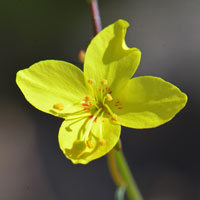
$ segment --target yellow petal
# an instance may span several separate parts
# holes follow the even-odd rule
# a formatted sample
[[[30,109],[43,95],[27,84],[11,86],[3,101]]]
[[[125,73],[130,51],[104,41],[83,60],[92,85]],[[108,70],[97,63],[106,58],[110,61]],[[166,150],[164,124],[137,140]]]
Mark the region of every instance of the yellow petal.
[[[107,80],[109,87],[115,96],[115,91],[120,91],[131,77],[132,77],[136,70],[138,66],[140,61],[141,53],[137,48],[128,48],[125,43],[126,28],[130,25],[125,20],[119,20],[104,29],[94,37],[87,49],[85,57],[84,69],[84,73],[88,79],[96,80],[96,88],[101,87],[102,81]]]
[[[71,160],[75,164],[86,164],[91,161],[103,156],[109,152],[115,145],[119,139],[120,135],[120,130],[121,130],[120,126],[115,124],[108,118],[99,118],[94,122],[88,138],[84,141],[82,138],[87,128],[87,125],[90,119],[86,118],[80,120],[66,121],[63,122],[60,128],[58,138],[60,147],[63,152],[67,158]],[[102,132],[101,134],[100,127],[102,124]]]
[[[82,71],[73,65],[69,63],[62,61],[50,60],[42,61],[32,65],[31,67],[23,70],[20,70],[17,74],[16,80],[17,84],[21,90],[25,97],[33,106],[42,111],[60,117],[64,117],[63,113],[69,113],[74,112],[81,109],[81,102],[87,93],[88,95],[88,90],[86,86],[84,76]]]
[[[182,92],[178,88],[172,84],[160,78],[156,77],[149,76],[140,77],[134,78],[130,80],[124,89],[119,95],[118,100],[112,102],[112,109],[118,116],[118,120],[121,125],[133,128],[139,128],[137,129],[147,128],[151,128],[156,127],[167,122],[173,118],[186,104],[187,100],[187,96]]]

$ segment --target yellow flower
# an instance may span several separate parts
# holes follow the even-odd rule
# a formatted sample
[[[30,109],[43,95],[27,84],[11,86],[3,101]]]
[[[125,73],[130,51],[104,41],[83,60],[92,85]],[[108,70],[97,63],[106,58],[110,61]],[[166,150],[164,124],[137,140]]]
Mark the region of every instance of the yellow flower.
[[[151,128],[156,127],[171,120],[185,105],[187,101],[187,96],[176,87],[160,78],[149,76],[138,77],[131,79],[137,68],[140,62],[141,52],[136,48],[128,48],[124,40],[128,23],[123,20],[118,20],[101,31],[91,42],[86,52],[83,72],[72,64],[62,61],[50,60],[38,62],[27,69],[22,70],[17,73],[16,82],[27,100],[38,109],[44,112],[63,118],[64,120],[60,128],[58,137],[60,147],[64,154],[68,158],[74,163],[78,163],[85,164],[106,154],[112,149],[119,140],[121,129],[121,125],[138,129]]]

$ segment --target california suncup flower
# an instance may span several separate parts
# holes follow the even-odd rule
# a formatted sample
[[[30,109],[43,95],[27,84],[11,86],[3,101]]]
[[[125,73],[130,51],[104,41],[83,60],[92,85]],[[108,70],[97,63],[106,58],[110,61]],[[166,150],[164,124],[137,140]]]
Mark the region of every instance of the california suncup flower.
[[[136,48],[128,48],[125,42],[125,38],[126,30],[129,25],[125,20],[119,20],[104,29],[92,39],[88,47],[85,55],[84,72],[72,64],[62,61],[50,60],[42,61],[32,65],[30,68],[22,70],[17,73],[16,81],[18,85],[25,97],[33,106],[42,111],[64,119],[59,131],[58,139],[60,147],[66,157],[70,159],[74,164],[78,163],[85,164],[106,154],[115,146],[119,139],[121,131],[121,125],[138,129],[151,128],[156,127],[169,121],[184,107],[187,101],[187,96],[183,93],[175,86],[168,82],[160,78],[151,76],[144,76],[131,79],[137,68],[140,62],[141,52]]]

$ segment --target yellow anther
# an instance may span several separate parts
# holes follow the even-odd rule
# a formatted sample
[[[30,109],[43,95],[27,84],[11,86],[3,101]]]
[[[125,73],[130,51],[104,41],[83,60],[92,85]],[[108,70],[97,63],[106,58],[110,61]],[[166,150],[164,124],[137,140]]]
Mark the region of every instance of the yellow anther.
[[[63,104],[54,104],[53,107],[55,109],[62,111],[64,108]]]
[[[108,83],[108,81],[106,80],[102,80],[101,83],[103,85],[107,85]]]
[[[88,83],[92,85],[96,84],[96,81],[93,79],[88,79]]]
[[[93,148],[93,145],[91,140],[88,140],[87,143],[87,145],[89,148]]]
[[[106,98],[109,102],[113,100],[113,99],[111,95],[112,94],[108,94],[107,93]]]
[[[116,114],[112,114],[112,120],[117,121],[117,115]]]
[[[99,143],[102,147],[105,143],[105,140],[104,139],[100,139],[102,140],[99,140]]]

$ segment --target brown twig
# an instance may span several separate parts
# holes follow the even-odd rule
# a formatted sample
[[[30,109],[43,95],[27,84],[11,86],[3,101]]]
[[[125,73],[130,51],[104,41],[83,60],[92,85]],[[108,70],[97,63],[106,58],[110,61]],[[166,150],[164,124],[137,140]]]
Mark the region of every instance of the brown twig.
[[[101,21],[100,13],[99,11],[98,0],[90,0],[90,3],[89,1],[91,11],[93,24],[94,34],[95,35],[99,32],[100,32],[102,28]]]

